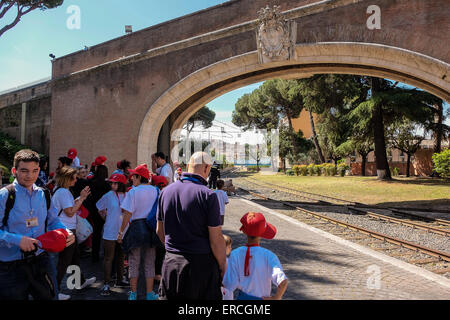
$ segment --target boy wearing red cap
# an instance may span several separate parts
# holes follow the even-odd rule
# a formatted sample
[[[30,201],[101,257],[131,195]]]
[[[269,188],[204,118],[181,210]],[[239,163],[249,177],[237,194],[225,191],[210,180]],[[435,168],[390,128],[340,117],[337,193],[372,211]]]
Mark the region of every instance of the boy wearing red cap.
[[[77,150],[74,148],[72,148],[68,150],[68,154],[67,156],[68,158],[73,160],[72,165],[74,167],[78,168],[80,165],[80,161],[78,157],[77,156]]]
[[[233,250],[228,261],[228,266],[223,281],[224,287],[232,292],[236,289],[241,289],[236,300],[280,300],[286,291],[288,281],[278,258],[274,253],[267,249],[260,247],[260,238],[271,239],[276,235],[276,228],[272,225],[266,222],[264,215],[262,213],[248,212],[241,219],[242,227],[239,229],[246,234],[248,240],[246,245]],[[278,287],[275,295],[271,297],[271,282]]]

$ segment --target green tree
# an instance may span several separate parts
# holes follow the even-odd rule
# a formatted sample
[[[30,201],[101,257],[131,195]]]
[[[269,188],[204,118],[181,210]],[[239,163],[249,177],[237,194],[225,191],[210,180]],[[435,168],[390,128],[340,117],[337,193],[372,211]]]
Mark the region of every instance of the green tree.
[[[211,127],[213,124],[214,118],[215,120],[216,113],[210,109],[206,106],[204,106],[199,110],[192,116],[189,118],[184,127],[188,132],[189,135],[192,131],[194,127],[196,122],[201,122],[202,126],[206,129]]]
[[[441,177],[446,178],[450,178],[450,149],[447,149],[442,152],[433,154],[433,157],[432,157],[434,165],[436,171]]]
[[[304,108],[309,112],[314,144],[319,158],[323,164],[326,160],[320,142],[325,143],[329,155],[337,158],[336,149],[339,144],[338,138],[333,130],[346,131],[343,127],[347,126],[345,116],[353,107],[366,99],[368,90],[367,83],[363,77],[351,75],[345,75],[325,74],[323,75],[316,75],[310,78],[298,80],[299,89],[303,97]],[[321,129],[318,135],[314,121],[313,113],[320,115],[321,121],[326,122],[332,125],[333,129],[330,127],[328,131],[325,125],[318,125]],[[337,115],[334,120],[329,114],[333,112]],[[341,142],[345,141],[345,137],[341,137]],[[324,133],[326,135],[321,137]]]
[[[393,122],[387,130],[387,136],[390,146],[399,150],[407,154],[407,163],[406,176],[409,177],[410,175],[410,168],[411,158],[417,151],[420,147],[421,142],[425,139],[425,131],[423,127],[419,123],[408,120],[405,116],[403,118]],[[422,132],[419,130],[422,129]]]
[[[252,128],[269,130],[279,128],[280,124],[284,121],[291,132],[293,132],[292,119],[297,118],[302,110],[302,98],[297,86],[297,80],[289,80],[273,79],[265,82],[251,93],[243,95],[236,103],[232,116],[232,122],[245,130]],[[298,155],[298,146],[296,145],[294,135],[286,135],[285,137],[290,139],[291,148],[294,148],[293,155]]]
[[[7,31],[11,29],[16,26],[23,16],[32,11],[36,9],[45,10],[55,8],[63,4],[63,0],[0,0],[0,21],[4,18],[8,11],[13,9],[15,7],[17,11],[15,17],[13,21],[3,26],[0,30],[0,37]]]
[[[402,117],[422,123],[427,129],[433,121],[434,110],[433,105],[439,103],[440,99],[423,91],[401,87],[397,87],[398,83],[394,83],[384,79],[374,78],[370,78],[371,90],[369,98],[365,101],[359,104],[352,112],[358,115],[359,123],[352,124],[360,129],[367,128],[371,128],[374,140],[376,165],[378,179],[391,179],[386,150],[386,142],[385,127],[396,121]]]
[[[300,129],[296,132],[292,131],[285,125],[281,125],[279,129],[279,155],[283,162],[283,169],[285,170],[286,166],[285,159],[289,160],[292,164],[307,156],[305,155],[314,147],[313,143],[309,140],[304,138],[303,132]],[[293,139],[296,146],[297,154],[294,154],[294,148],[292,148],[291,142]]]

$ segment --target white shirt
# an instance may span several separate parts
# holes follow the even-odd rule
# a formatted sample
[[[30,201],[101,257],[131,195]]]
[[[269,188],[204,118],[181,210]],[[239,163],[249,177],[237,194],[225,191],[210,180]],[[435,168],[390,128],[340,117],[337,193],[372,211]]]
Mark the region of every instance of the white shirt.
[[[156,169],[156,173],[161,176],[165,176],[168,180],[168,184],[172,183],[173,181],[173,172],[171,167],[170,164],[166,163],[161,167]]]
[[[121,206],[121,208],[133,214],[132,215],[130,221],[147,218],[158,195],[157,190],[155,186],[147,185],[140,185],[127,192],[125,199]]]
[[[55,208],[57,215],[61,210],[61,214],[59,216],[60,221],[69,229],[76,229],[77,220],[76,219],[76,213],[71,217],[69,217],[65,214],[64,209],[74,207],[75,203],[73,196],[69,189],[63,188],[58,188],[55,193],[52,197],[51,204]]]
[[[79,167],[80,165],[80,161],[78,157],[77,156],[73,159],[72,166],[73,167]]]
[[[175,169],[173,173],[173,182],[175,182],[179,180],[180,179],[180,175],[178,173],[176,169]]]
[[[225,213],[225,205],[229,203],[229,201],[226,192],[222,190],[216,190],[214,191],[217,195],[217,196],[219,203],[220,211],[220,215],[224,215]]]
[[[104,225],[103,234],[103,239],[108,240],[117,240],[118,235],[120,228],[122,224],[123,216],[120,206],[124,201],[125,197],[125,193],[117,193],[113,191],[108,191],[96,204],[96,206],[99,211],[107,209],[106,220]]]
[[[274,285],[278,286],[287,278],[283,270],[280,262],[277,256],[269,250],[261,247],[250,247],[250,253],[251,257],[249,264],[249,276],[244,276],[245,257],[247,251],[247,247],[243,246],[232,251],[229,259],[227,269],[223,281],[224,287],[232,292],[237,288],[247,294],[258,297],[267,297],[271,295],[271,281]]]

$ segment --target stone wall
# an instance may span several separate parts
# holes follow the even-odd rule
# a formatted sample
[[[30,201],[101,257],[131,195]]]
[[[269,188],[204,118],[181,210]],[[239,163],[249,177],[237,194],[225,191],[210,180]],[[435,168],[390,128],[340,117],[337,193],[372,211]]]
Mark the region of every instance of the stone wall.
[[[30,146],[34,150],[40,153],[49,155],[50,145],[51,105],[50,84],[46,81],[32,87],[28,87],[4,94],[0,96],[0,131],[7,134],[22,144]]]

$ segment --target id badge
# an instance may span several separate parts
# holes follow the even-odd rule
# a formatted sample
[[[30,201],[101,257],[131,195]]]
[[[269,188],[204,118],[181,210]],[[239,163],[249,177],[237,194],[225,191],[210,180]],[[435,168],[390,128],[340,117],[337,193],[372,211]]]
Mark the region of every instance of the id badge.
[[[26,226],[27,228],[36,227],[38,226],[38,220],[35,216],[35,218],[26,219]]]

